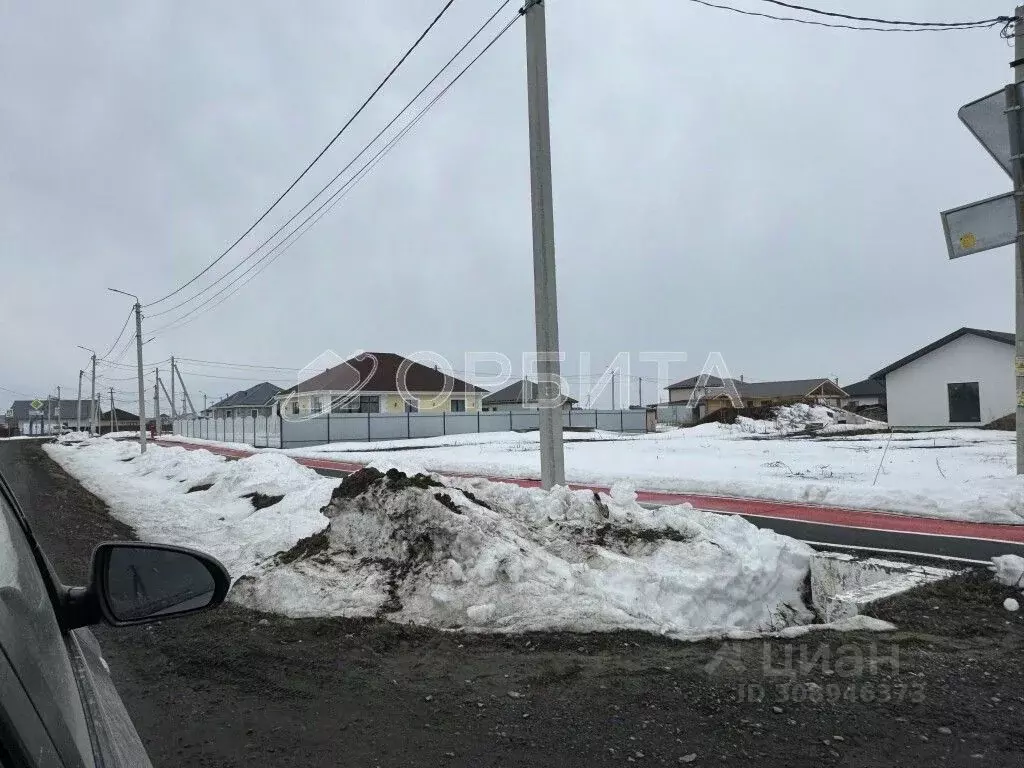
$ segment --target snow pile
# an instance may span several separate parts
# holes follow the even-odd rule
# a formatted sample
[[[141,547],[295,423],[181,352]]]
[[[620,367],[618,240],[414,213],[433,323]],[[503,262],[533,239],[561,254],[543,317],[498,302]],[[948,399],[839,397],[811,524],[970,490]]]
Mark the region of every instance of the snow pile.
[[[91,437],[87,431],[74,431],[62,434],[57,439],[58,442],[68,444],[83,442]]]
[[[992,557],[994,577],[998,582],[1006,586],[1013,587],[1024,587],[1024,557],[1013,555],[1005,555]]]
[[[680,638],[775,630],[806,624],[813,619],[802,598],[811,550],[799,542],[755,527],[740,518],[700,512],[688,506],[648,510],[636,505],[631,488],[619,485],[610,496],[558,488],[550,492],[481,480],[441,480],[434,476],[368,469],[345,478],[324,510],[330,526],[263,564],[236,584],[232,598],[257,609],[279,611],[291,616],[380,616],[399,622],[482,631],[576,630],[638,629]]]
[[[806,431],[809,425],[820,425],[819,433],[826,434],[854,430],[887,430],[889,426],[882,422],[860,419],[866,423],[855,424],[843,423],[847,420],[857,418],[846,412],[824,406],[798,403],[790,405],[775,406],[768,409],[774,416],[766,419],[737,415],[735,424],[711,422],[686,429],[690,434],[713,436],[718,435],[743,437],[754,435],[779,436]]]
[[[101,438],[91,438],[73,445],[47,444],[44,449],[91,492],[107,503],[113,515],[135,529],[140,539],[194,547],[219,558],[235,580],[275,553],[290,547],[298,540],[323,529],[327,522],[318,510],[327,503],[336,483],[280,454],[260,454],[234,462],[204,450],[190,451],[177,447],[150,446],[145,454],[140,454],[139,444]]]

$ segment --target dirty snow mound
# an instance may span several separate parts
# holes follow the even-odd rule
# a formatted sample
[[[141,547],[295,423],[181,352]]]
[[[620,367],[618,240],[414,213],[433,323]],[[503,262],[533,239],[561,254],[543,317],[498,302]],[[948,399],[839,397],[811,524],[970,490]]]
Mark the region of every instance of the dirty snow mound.
[[[441,627],[491,631],[639,629],[682,638],[721,634],[738,630],[776,630],[813,620],[801,597],[812,551],[799,542],[753,526],[740,518],[701,512],[687,506],[649,510],[636,505],[631,489],[619,485],[612,496],[558,488],[550,492],[481,480],[445,481],[434,476],[368,469],[346,477],[322,512],[330,521],[326,531],[310,536],[238,581],[231,597],[252,607],[297,616],[381,616],[397,621]]]

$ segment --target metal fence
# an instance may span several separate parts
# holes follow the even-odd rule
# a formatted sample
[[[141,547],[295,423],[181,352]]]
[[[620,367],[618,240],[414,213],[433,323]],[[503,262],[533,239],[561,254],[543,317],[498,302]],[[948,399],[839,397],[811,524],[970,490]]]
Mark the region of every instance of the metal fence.
[[[177,419],[173,421],[173,433],[178,435],[225,442],[243,443],[257,447],[281,447],[281,417],[268,415],[255,417],[215,418],[200,417]]]
[[[175,420],[173,432],[178,435],[227,442],[245,443],[257,447],[294,448],[338,442],[366,442],[436,437],[451,435],[508,431],[530,431],[539,429],[539,417],[536,411],[470,413],[344,414],[328,414],[299,421],[284,420],[279,416],[262,416],[227,419],[199,417]],[[650,428],[646,410],[619,410],[611,411],[570,409],[563,412],[563,427],[573,429],[596,429],[615,432],[644,433]]]

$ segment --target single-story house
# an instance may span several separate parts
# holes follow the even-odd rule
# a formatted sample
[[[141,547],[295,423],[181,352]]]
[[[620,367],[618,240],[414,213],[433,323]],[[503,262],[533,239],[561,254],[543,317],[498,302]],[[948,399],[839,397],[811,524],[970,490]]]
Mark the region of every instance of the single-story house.
[[[61,400],[51,397],[35,400],[15,400],[7,413],[7,422],[15,427],[21,435],[40,435],[67,429],[77,429],[78,400]],[[82,412],[82,428],[88,430],[92,405],[90,400],[84,398],[81,402]],[[38,408],[34,407],[35,402],[39,404]]]
[[[885,379],[880,379],[869,378],[843,387],[848,396],[844,403],[844,407],[854,411],[869,407],[886,407],[886,398]]]
[[[480,410],[482,400],[487,391],[470,383],[394,353],[364,352],[279,393],[276,397],[282,415],[286,418],[309,417],[317,414],[376,413],[391,414],[413,412],[436,413],[474,413]]]
[[[723,380],[717,377],[709,377],[703,388],[698,389],[699,376],[694,376],[668,386],[669,404],[687,405],[696,391],[695,404],[699,410],[698,419],[731,404],[729,395],[721,393],[708,396],[706,389],[720,388],[731,382],[746,407],[777,405],[808,401],[840,409],[847,394],[836,382],[828,378],[755,382],[747,382],[744,378]]]
[[[1016,412],[1014,360],[1015,356],[1015,337],[1012,333],[963,327],[917,350],[875,373],[871,378],[884,380],[889,424],[898,427],[922,427],[977,426]]]
[[[483,412],[500,411],[534,411],[538,409],[539,391],[539,383],[524,378],[483,397],[482,408]],[[563,410],[569,410],[577,401],[571,397],[566,396],[563,406]]]
[[[236,392],[211,406],[204,415],[220,418],[271,416],[274,412],[275,399],[284,389],[269,382],[263,382],[247,389]]]

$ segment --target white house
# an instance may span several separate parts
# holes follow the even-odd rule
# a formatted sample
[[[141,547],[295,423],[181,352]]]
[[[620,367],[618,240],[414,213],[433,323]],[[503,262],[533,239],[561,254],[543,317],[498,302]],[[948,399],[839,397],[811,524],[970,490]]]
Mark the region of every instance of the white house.
[[[884,379],[889,424],[898,427],[925,427],[978,426],[1015,412],[1016,407],[1014,369],[1015,339],[1012,333],[969,328],[960,329],[914,352],[872,375],[872,379]]]

